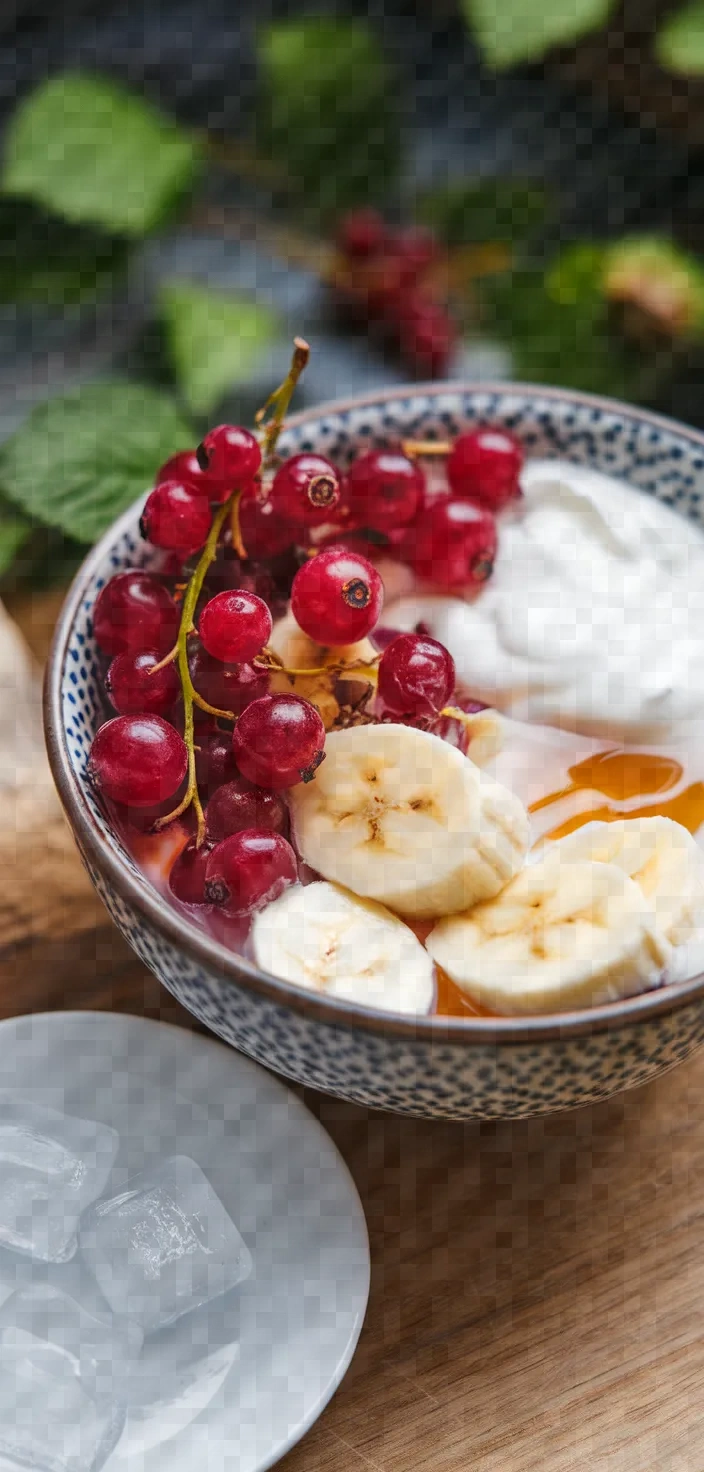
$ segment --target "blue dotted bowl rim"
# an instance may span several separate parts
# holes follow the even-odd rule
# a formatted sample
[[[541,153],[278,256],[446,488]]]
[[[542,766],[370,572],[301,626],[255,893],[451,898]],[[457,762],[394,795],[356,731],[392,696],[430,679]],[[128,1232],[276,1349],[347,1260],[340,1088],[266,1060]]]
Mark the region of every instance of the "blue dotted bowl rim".
[[[135,530],[143,502],[142,497],[113,524],[87,556],[72,582],[57,622],[44,680],[44,727],[50,766],[67,818],[82,851],[121,898],[138,911],[149,926],[196,964],[222,975],[222,985],[236,984],[271,1002],[330,1026],[366,1031],[401,1040],[452,1042],[458,1045],[536,1043],[594,1034],[648,1021],[700,1000],[704,995],[704,974],[620,1001],[574,1011],[523,1017],[410,1017],[368,1008],[311,992],[268,974],[193,926],[154,889],[132,871],[118,847],[107,844],[88,805],[84,786],[71,764],[63,719],[62,682],[74,623],[85,596],[107,554],[126,533]],[[516,397],[528,411],[543,404],[596,410],[637,428],[658,429],[704,456],[704,434],[657,413],[628,406],[609,398],[569,390],[521,383],[446,381],[439,383],[403,385],[343,400],[330,400],[289,418],[286,430],[299,431],[336,416],[421,398],[461,395],[470,408],[472,399]]]

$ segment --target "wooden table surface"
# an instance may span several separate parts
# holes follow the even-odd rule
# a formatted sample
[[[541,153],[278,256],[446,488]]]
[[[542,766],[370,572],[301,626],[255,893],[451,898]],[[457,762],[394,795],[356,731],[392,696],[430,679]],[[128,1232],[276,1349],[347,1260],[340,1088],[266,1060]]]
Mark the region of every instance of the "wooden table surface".
[[[290,1472],[547,1472],[704,1472],[704,1336],[702,1332],[704,1185],[704,1054],[658,1082],[600,1106],[542,1120],[494,1123],[445,1124],[390,1117],[307,1092],[302,1096],[332,1135],[351,1168],[365,1208],[371,1241],[373,1289],[356,1359],[343,1385],[315,1428],[279,1466]],[[115,1009],[191,1026],[191,1019],[128,950],[89,887],[60,818],[52,812],[44,824],[14,835],[0,893],[0,1016],[60,1008]],[[36,651],[42,653],[53,610],[51,600],[19,614]]]

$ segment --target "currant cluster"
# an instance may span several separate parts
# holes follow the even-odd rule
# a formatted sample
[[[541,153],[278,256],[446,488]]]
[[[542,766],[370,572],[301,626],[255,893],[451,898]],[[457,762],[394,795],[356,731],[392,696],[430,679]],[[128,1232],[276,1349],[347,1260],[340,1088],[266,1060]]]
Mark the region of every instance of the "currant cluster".
[[[298,879],[298,861],[289,831],[285,790],[313,778],[325,755],[325,726],[316,705],[296,694],[269,690],[273,670],[282,668],[269,646],[274,619],[289,607],[300,629],[324,649],[352,646],[379,630],[378,655],[360,677],[377,676],[377,694],[359,719],[410,722],[449,736],[456,673],[450,653],[424,630],[398,635],[380,630],[384,584],[374,561],[380,553],[406,561],[420,577],[447,590],[483,582],[491,571],[497,543],[494,513],[519,494],[520,447],[508,433],[486,427],[463,435],[447,447],[447,486],[432,489],[412,447],[365,451],[344,474],[327,457],[307,452],[264,467],[259,439],[243,427],[220,425],[211,431],[197,450],[178,453],[163,466],[145,505],[140,528],[145,538],[168,557],[160,572],[132,569],[118,573],[100,590],[93,613],[94,636],[104,659],[104,689],[113,714],[97,732],[89,757],[89,777],[119,818],[149,832],[181,819],[184,845],[170,872],[170,890],[183,904],[216,906],[228,916],[249,915]]]
[[[335,289],[339,303],[348,312],[383,335],[399,352],[404,363],[418,376],[442,376],[448,369],[456,344],[456,331],[441,284],[443,252],[435,236],[429,231],[417,227],[393,231],[374,210],[363,209],[347,214],[341,224],[338,240],[340,259],[335,275]]]

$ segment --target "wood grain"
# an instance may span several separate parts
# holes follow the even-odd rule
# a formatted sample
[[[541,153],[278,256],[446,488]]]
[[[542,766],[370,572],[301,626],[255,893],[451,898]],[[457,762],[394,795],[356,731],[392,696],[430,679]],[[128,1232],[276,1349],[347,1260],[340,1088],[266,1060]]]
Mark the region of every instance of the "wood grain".
[[[354,1175],[368,1219],[373,1267],[370,1306],[358,1353],[342,1388],[306,1439],[279,1465],[294,1472],[551,1472],[704,1472],[704,1355],[699,1296],[704,1290],[704,1265],[700,1248],[704,1210],[704,1056],[647,1087],[595,1108],[539,1120],[459,1125],[408,1120],[369,1111],[299,1090],[335,1139]],[[136,960],[95,901],[68,844],[57,863],[46,863],[46,832],[40,826],[23,834],[10,884],[18,903],[0,908],[0,1016],[47,1009],[84,1007],[141,1013],[190,1026],[193,1022]],[[40,906],[34,895],[39,865],[46,892]]]

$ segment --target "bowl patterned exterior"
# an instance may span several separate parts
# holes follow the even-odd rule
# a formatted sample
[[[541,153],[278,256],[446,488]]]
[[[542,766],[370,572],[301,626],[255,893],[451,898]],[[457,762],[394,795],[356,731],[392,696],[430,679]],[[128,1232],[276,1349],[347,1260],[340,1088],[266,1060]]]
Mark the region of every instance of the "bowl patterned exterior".
[[[45,719],[50,759],[57,785],[86,867],[111,916],[140,957],[186,1008],[227,1042],[286,1077],[365,1105],[411,1114],[449,1118],[524,1116],[587,1104],[649,1080],[688,1057],[704,1040],[704,976],[608,1006],[547,1017],[516,1019],[407,1019],[327,999],[270,977],[204,934],[150,887],[112,831],[84,776],[90,741],[102,717],[98,662],[90,621],[95,598],[109,576],[130,565],[148,565],[150,553],[138,536],[139,504],[125,514],[95,548],[76,577],[58,624],[46,678]],[[528,455],[564,456],[627,479],[635,486],[704,524],[704,436],[651,414],[567,391],[507,386],[442,385],[387,392],[302,414],[292,420],[280,444],[284,454],[314,448],[345,465],[360,448],[405,438],[446,438],[482,421],[500,424],[519,435]]]

